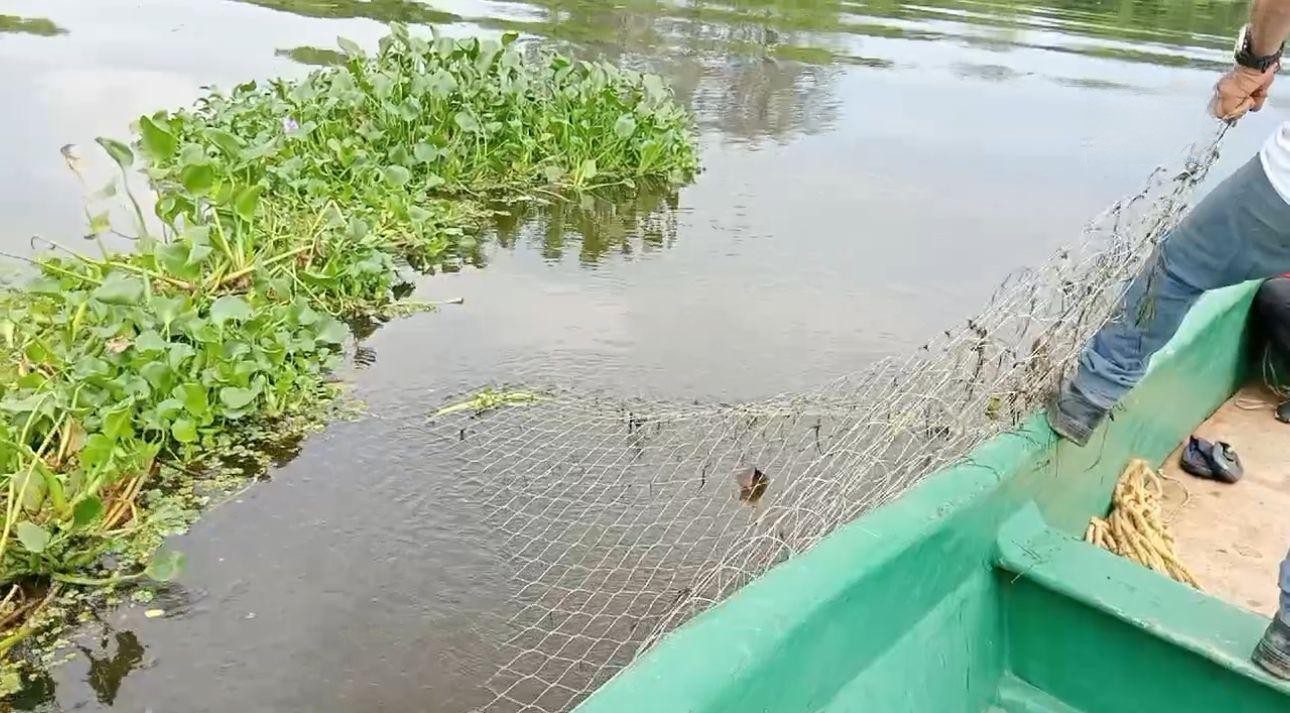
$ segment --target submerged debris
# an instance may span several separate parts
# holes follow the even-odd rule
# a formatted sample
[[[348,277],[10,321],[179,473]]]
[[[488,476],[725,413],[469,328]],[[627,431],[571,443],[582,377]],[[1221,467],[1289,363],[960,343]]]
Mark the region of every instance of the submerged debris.
[[[762,471],[755,467],[750,467],[736,472],[735,477],[739,490],[738,496],[740,501],[750,504],[756,504],[765,493],[769,485],[769,479]]]

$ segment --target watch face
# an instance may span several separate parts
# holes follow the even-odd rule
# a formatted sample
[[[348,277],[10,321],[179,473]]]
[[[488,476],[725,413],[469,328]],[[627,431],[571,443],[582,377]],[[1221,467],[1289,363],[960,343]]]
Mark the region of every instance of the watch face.
[[[1234,54],[1238,55],[1242,53],[1246,46],[1246,40],[1249,29],[1249,24],[1242,26],[1237,36],[1233,50]]]

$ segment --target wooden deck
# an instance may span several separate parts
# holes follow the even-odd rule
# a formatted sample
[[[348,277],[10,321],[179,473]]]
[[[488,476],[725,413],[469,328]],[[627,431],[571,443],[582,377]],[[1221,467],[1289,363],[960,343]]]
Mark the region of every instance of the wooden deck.
[[[1166,477],[1166,515],[1177,539],[1179,557],[1188,565],[1206,592],[1241,607],[1270,616],[1276,611],[1278,598],[1277,576],[1279,564],[1290,547],[1290,425],[1277,421],[1272,413],[1279,400],[1272,392],[1260,385],[1243,388],[1194,431],[1196,435],[1211,440],[1224,440],[1234,447],[1246,468],[1243,480],[1231,485],[1190,476],[1177,466],[1181,446],[1168,457],[1162,470]]]

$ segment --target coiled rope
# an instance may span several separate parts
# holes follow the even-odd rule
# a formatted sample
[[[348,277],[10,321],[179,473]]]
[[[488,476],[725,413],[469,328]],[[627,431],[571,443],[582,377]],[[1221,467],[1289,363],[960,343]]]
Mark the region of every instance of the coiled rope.
[[[1167,575],[1173,579],[1200,589],[1199,583],[1177,556],[1174,539],[1163,517],[1163,486],[1161,478],[1144,460],[1134,459],[1127,467],[1117,483],[1113,494],[1111,511],[1106,518],[1092,517],[1085,534],[1085,541]]]

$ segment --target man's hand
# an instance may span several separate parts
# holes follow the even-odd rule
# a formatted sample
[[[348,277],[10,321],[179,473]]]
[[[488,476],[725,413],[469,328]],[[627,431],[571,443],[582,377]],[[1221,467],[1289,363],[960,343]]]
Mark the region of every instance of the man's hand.
[[[1238,65],[1221,77],[1215,86],[1215,92],[1210,104],[1210,112],[1217,118],[1232,122],[1244,116],[1247,111],[1259,111],[1266,101],[1269,88],[1279,67],[1279,62],[1262,72],[1255,69]]]

